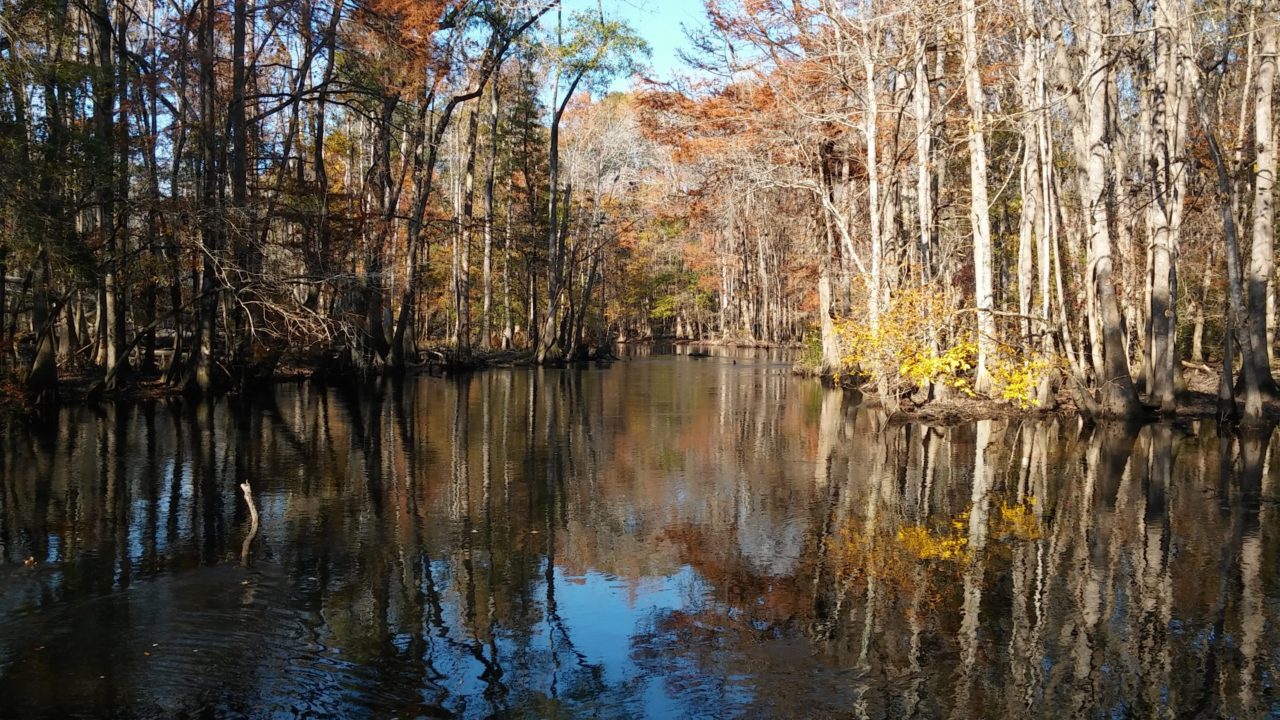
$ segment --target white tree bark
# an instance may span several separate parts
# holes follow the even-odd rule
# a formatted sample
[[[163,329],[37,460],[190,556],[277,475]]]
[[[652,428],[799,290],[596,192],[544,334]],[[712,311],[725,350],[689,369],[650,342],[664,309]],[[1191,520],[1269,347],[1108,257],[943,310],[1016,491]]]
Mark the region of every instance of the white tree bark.
[[[1106,49],[1108,5],[1104,0],[1086,0],[1084,10],[1087,25],[1082,34],[1084,49],[1084,145],[1080,153],[1085,163],[1083,198],[1086,225],[1089,280],[1098,308],[1102,357],[1097,367],[1101,412],[1112,417],[1136,417],[1141,410],[1131,378],[1124,348],[1120,311],[1112,276],[1112,252],[1107,213],[1107,164],[1110,154],[1107,139],[1107,54]]]
[[[987,184],[987,164],[984,131],[984,93],[978,70],[978,52],[976,30],[977,13],[975,0],[963,0],[964,72],[966,94],[970,115],[968,138],[971,188],[970,216],[973,236],[973,253],[978,339],[978,357],[974,389],[983,394],[991,389],[989,365],[994,353],[996,332],[994,314],[992,251]]]
[[[878,120],[879,108],[873,51],[870,40],[873,31],[868,22],[867,33],[868,38],[863,57],[866,94],[866,106],[864,116],[864,128],[868,182],[868,201],[871,255],[871,270],[869,283],[868,314],[871,328],[878,328],[882,304],[882,265],[883,243],[880,210],[880,194],[878,162]],[[871,11],[868,3],[867,12]]]
[[[927,63],[925,34],[921,31],[917,38],[913,107],[916,129],[916,194],[919,228],[919,246],[920,280],[923,284],[929,281],[932,264],[932,249],[934,229],[932,199],[931,148],[932,133],[931,102]]]
[[[1176,331],[1177,251],[1182,223],[1187,171],[1184,150],[1190,93],[1185,44],[1187,13],[1180,0],[1156,0],[1153,34],[1154,78],[1151,94],[1150,154],[1147,164],[1152,195],[1149,205],[1150,251],[1150,336],[1148,354],[1151,399],[1167,413],[1175,409],[1174,383],[1177,366],[1176,349]]]
[[[1247,278],[1248,330],[1251,337],[1255,365],[1259,370],[1259,385],[1263,392],[1275,395],[1278,388],[1270,371],[1271,353],[1268,330],[1268,299],[1274,264],[1274,224],[1275,220],[1274,193],[1276,166],[1275,140],[1272,109],[1277,69],[1278,20],[1275,0],[1266,0],[1259,21],[1261,40],[1254,106],[1256,160],[1254,166],[1253,238]]]

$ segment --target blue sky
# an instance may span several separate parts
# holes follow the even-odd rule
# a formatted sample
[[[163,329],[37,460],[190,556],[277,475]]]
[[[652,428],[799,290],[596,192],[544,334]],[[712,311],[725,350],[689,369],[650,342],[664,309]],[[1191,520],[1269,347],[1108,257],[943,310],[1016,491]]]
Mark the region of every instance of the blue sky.
[[[661,80],[670,79],[673,73],[687,72],[677,55],[678,50],[689,48],[683,27],[695,28],[704,27],[706,22],[701,0],[561,0],[566,13],[584,10],[595,11],[600,2],[606,15],[626,20],[651,45],[652,55],[650,60],[653,78]],[[631,78],[621,78],[614,82],[613,89],[620,90],[628,88],[632,83]]]

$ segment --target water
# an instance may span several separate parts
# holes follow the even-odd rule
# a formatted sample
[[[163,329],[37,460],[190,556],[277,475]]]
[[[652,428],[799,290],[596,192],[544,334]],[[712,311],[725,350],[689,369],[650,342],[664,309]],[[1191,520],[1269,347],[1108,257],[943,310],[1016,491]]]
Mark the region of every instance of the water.
[[[0,717],[1037,717],[1280,716],[1275,682],[1280,656],[1276,466],[1270,434],[1220,439],[1211,425],[1082,428],[1076,421],[986,422],[944,429],[896,423],[789,373],[782,357],[762,352],[736,357],[637,357],[608,369],[496,370],[460,379],[423,378],[351,391],[286,384],[272,395],[208,404],[167,402],[63,411],[42,426],[0,435]],[[250,482],[262,520],[255,536],[237,485]]]

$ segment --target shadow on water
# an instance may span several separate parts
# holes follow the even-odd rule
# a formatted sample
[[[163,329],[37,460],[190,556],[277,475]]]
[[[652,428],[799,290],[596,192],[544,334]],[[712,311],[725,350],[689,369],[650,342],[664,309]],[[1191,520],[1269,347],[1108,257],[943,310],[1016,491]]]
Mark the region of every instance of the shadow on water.
[[[1058,717],[1276,714],[1280,538],[1273,431],[1220,435],[1210,423],[1137,426],[995,421],[951,428],[892,423],[816,383],[793,378],[772,354],[632,358],[611,368],[496,370],[447,380],[423,378],[344,388],[281,384],[273,394],[218,403],[158,402],[63,410],[42,425],[0,434],[0,715],[21,717],[126,716],[669,716]],[[249,482],[261,519],[255,535],[239,485]]]

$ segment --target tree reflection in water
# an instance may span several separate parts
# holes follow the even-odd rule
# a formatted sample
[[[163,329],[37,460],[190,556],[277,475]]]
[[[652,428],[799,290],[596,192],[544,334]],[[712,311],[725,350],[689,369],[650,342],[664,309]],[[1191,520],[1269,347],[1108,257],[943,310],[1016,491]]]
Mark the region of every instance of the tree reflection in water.
[[[161,402],[63,410],[38,426],[5,430],[0,446],[0,715],[60,717],[73,714],[351,716],[857,716],[874,717],[1263,715],[1280,712],[1275,693],[1278,538],[1271,431],[1219,435],[1211,424],[1086,427],[1074,420],[988,422],[950,428],[893,423],[805,380],[767,356],[756,360],[641,358],[604,370],[516,370],[343,389],[284,385],[272,394],[212,404]],[[238,485],[248,481],[260,511],[260,526],[241,565],[250,519]]]

